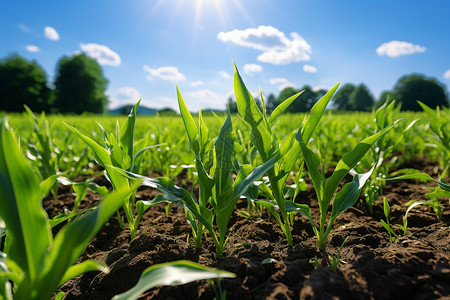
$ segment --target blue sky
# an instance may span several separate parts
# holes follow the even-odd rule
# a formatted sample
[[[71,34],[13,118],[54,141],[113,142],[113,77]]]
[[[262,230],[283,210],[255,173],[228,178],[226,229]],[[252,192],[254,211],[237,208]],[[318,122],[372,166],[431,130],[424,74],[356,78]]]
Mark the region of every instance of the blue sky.
[[[111,108],[127,103],[135,103],[141,96],[146,106],[158,108],[169,107],[176,108],[176,82],[190,110],[210,108],[224,109],[233,89],[233,59],[249,89],[255,95],[260,85],[264,94],[277,93],[285,86],[301,87],[306,84],[316,88],[330,88],[338,82],[367,85],[374,96],[378,97],[382,91],[392,89],[398,79],[405,74],[420,73],[433,78],[450,87],[450,0],[421,1],[417,0],[384,1],[336,0],[311,1],[293,0],[204,0],[66,1],[42,1],[0,0],[0,58],[16,52],[28,59],[37,61],[48,74],[50,81],[54,80],[57,62],[63,56],[69,56],[81,51],[96,59],[102,66],[105,77],[109,79],[108,92]]]

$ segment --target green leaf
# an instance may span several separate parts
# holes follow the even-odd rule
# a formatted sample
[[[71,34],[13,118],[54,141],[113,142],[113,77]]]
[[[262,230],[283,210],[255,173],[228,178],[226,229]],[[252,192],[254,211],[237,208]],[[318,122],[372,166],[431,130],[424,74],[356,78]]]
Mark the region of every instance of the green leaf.
[[[55,300],[63,300],[65,296],[65,293],[64,292],[60,292],[55,296]]]
[[[263,116],[251,94],[246,87],[241,77],[235,64],[233,63],[235,71],[234,76],[234,90],[236,101],[237,107],[240,114],[244,119],[247,122],[253,127],[256,127],[262,122]]]
[[[301,135],[306,145],[308,142],[316,128],[327,106],[335,92],[340,84],[339,82],[324,95],[311,109],[310,115],[301,128]]]
[[[58,177],[62,175],[63,174],[55,174],[57,175],[53,175],[47,178],[39,184],[40,188],[41,197],[43,198],[47,195],[50,190],[55,184],[57,180]]]
[[[277,145],[274,145],[274,138],[271,132],[271,128],[268,121],[260,110],[251,94],[246,87],[235,65],[234,66],[235,70],[234,81],[234,89],[237,107],[240,114],[251,127],[250,138],[252,142],[258,150],[263,160],[266,161],[276,154],[277,149]]]
[[[116,140],[113,134],[111,132],[110,137],[110,147],[109,152],[111,156],[110,157],[113,164],[114,165],[118,167],[124,168],[124,154],[120,146]]]
[[[377,141],[389,131],[396,122],[397,124],[398,120],[387,127],[373,135],[363,140],[356,145],[354,149],[344,155],[338,163],[332,175],[327,180],[325,185],[324,194],[327,198],[324,203],[324,206],[328,207],[330,201],[339,184],[348,172],[363,158],[366,153],[373,145]]]
[[[121,128],[120,144],[123,154],[123,161],[122,168],[129,170],[134,164],[134,135],[137,109],[140,103],[141,99],[134,105],[135,106],[131,109],[130,113]]]
[[[250,185],[255,181],[262,177],[268,170],[272,168],[274,164],[278,161],[280,157],[279,156],[275,156],[263,164],[254,169],[247,177],[236,184],[235,185],[233,189],[232,198],[237,198],[239,197],[246,192]]]
[[[232,156],[234,152],[234,141],[231,135],[233,130],[230,113],[228,113],[226,119],[221,128],[218,136],[216,141],[214,145],[216,161],[216,166],[214,174],[215,186],[215,191],[218,196],[226,192],[226,190],[230,188],[232,184],[232,180],[230,175],[232,170]]]
[[[202,148],[205,147],[208,142],[209,138],[209,132],[207,127],[202,117],[201,109],[199,109],[199,123],[200,139]],[[215,112],[214,115],[215,116],[216,116]]]
[[[100,271],[105,273],[109,273],[109,269],[107,265],[105,263],[97,261],[91,260],[86,260],[78,264],[71,266],[66,272],[60,282],[59,285],[61,285],[67,281],[74,278],[87,272],[94,271]]]
[[[107,195],[101,202],[98,208],[73,221],[62,228],[57,234],[54,240],[53,246],[48,253],[44,261],[41,265],[39,280],[37,281],[33,280],[27,275],[23,282],[18,288],[16,296],[20,299],[32,291],[36,291],[36,299],[49,299],[56,288],[58,287],[66,273],[81,254],[98,231],[108,219],[123,203],[125,199],[131,195],[132,190],[123,188],[119,191],[113,192]],[[138,182],[131,189],[137,189]]]
[[[336,195],[333,202],[331,218],[333,219],[346,210],[350,207],[353,206],[358,199],[362,189],[367,181],[370,177],[374,171],[374,167],[369,171],[362,174],[356,174],[353,179],[353,181],[346,184],[344,186]]]
[[[191,147],[195,152],[194,147],[194,142],[197,141],[198,132],[197,127],[193,118],[187,107],[179,89],[177,85],[177,94],[179,107],[180,111],[185,127],[186,131],[188,135],[191,146]]]
[[[315,233],[318,234],[317,231],[314,221],[311,214],[309,206],[305,204],[302,204],[296,203],[290,200],[286,200],[285,203],[286,211],[289,212],[299,212],[300,214],[308,219]]]
[[[387,219],[388,219],[390,212],[390,206],[387,200],[386,201],[386,197],[384,197],[383,200],[383,206],[384,214],[386,218]]]
[[[407,174],[402,176],[391,178],[384,178],[385,180],[389,180],[408,179],[416,179],[426,181],[432,181],[436,183],[443,189],[447,191],[450,191],[450,184],[446,183],[442,178],[438,181],[432,178],[432,177],[425,173],[417,173],[413,174]]]
[[[104,148],[91,139],[80,132],[75,128],[65,123],[64,124],[75,133],[90,147],[91,147],[94,152],[95,156],[95,160],[96,160],[98,164],[104,167],[108,170],[107,165],[113,165],[110,153]],[[128,182],[127,179],[116,172],[108,172],[108,177],[112,184],[115,190],[117,190],[128,186]]]
[[[437,134],[440,138],[441,137],[440,130],[440,121],[437,114],[429,107],[420,101],[417,101],[422,108],[428,116],[430,120],[430,126],[433,132]]]
[[[209,269],[201,265],[188,261],[177,261],[173,262],[155,265],[144,270],[136,286],[124,293],[115,296],[112,300],[131,300],[136,299],[145,291],[157,286],[166,285],[177,285],[184,284],[198,280],[220,278],[234,278],[235,274],[226,271]]]
[[[8,251],[7,254],[10,260],[14,261],[28,276],[34,279],[38,276],[38,270],[42,260],[47,250],[52,245],[52,236],[47,216],[42,207],[41,201],[43,197],[43,192],[35,175],[31,166],[25,158],[14,137],[13,131],[8,126],[6,119],[2,119],[0,123],[0,193],[2,196],[0,203],[0,217],[5,223],[8,230],[5,247]]]
[[[274,201],[269,201],[257,200],[259,201],[255,201],[255,203],[263,206],[267,209],[269,210],[269,211],[275,218],[283,231],[284,233],[284,225],[279,215],[275,209],[276,208],[278,207],[277,203]]]
[[[300,92],[292,96],[285,100],[280,104],[276,107],[270,116],[269,121],[270,125],[273,126],[280,115],[288,108],[291,103],[299,97],[299,95],[303,93],[303,91]]]
[[[311,150],[307,147],[302,136],[302,130],[299,129],[297,133],[296,138],[299,143],[305,161],[312,181],[317,195],[319,200],[319,205],[320,207],[323,197],[323,183],[325,179],[325,175],[320,172],[320,160],[318,156]],[[321,208],[322,211],[322,205]]]
[[[48,221],[51,227],[52,228],[61,223],[68,220],[73,219],[78,216],[83,214],[95,208],[91,208],[81,211],[77,212],[73,212],[67,211],[58,215]]]

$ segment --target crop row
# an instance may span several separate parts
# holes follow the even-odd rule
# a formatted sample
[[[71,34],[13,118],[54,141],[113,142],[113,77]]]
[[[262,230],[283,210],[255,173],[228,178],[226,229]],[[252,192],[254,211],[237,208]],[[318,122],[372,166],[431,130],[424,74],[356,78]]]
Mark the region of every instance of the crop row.
[[[339,85],[335,86],[315,104],[308,115],[284,115],[284,110],[294,101],[302,101],[301,92],[285,100],[270,115],[266,114],[263,94],[259,95],[264,106],[261,111],[235,68],[234,85],[238,114],[203,116],[200,110],[194,119],[177,87],[177,95],[181,117],[140,117],[136,115],[138,102],[127,117],[119,121],[106,117],[96,118],[100,126],[93,126],[89,116],[79,118],[63,116],[37,116],[29,110],[22,116],[10,116],[10,122],[16,133],[9,126],[6,117],[1,122],[0,142],[1,192],[0,215],[6,240],[0,261],[0,293],[6,299],[48,299],[56,288],[69,279],[88,271],[108,269],[104,264],[90,260],[73,265],[103,224],[116,212],[121,224],[130,228],[131,238],[135,237],[143,214],[151,206],[162,202],[183,206],[191,228],[195,247],[200,248],[206,234],[215,242],[217,259],[221,259],[229,238],[228,225],[238,199],[245,198],[248,202],[248,215],[265,209],[276,219],[289,245],[294,245],[291,232],[296,211],[308,219],[317,238],[317,245],[322,254],[323,263],[336,269],[339,258],[327,255],[327,241],[336,217],[361,199],[371,209],[380,195],[386,180],[415,178],[436,183],[436,187],[429,195],[429,201],[411,205],[430,204],[439,216],[439,197],[448,196],[450,187],[443,179],[437,180],[411,169],[396,172],[396,179],[388,172],[403,162],[426,153],[428,158],[440,162],[444,179],[450,164],[450,113],[449,109],[433,111],[421,104],[425,111],[421,114],[401,113],[394,101],[385,104],[376,111],[349,115],[334,115],[325,110]],[[129,299],[156,285],[180,283],[201,279],[229,277],[233,274],[182,261],[152,267],[144,272],[137,286],[116,299]],[[56,197],[59,182],[72,187],[77,196],[73,209],[50,220],[42,207],[42,199],[49,193]],[[318,200],[320,215],[316,223],[309,206],[295,202],[298,193],[306,188],[305,178],[312,182]],[[77,209],[89,188],[105,197],[97,207],[81,211]],[[102,171],[113,187],[111,192],[89,179],[79,183],[71,180],[81,175],[95,175]],[[152,186],[162,192],[152,199],[138,200],[135,196],[140,185]],[[176,185],[172,180],[182,173],[198,187],[198,195]],[[390,236],[396,234],[389,224],[389,204],[384,201],[386,220],[383,224]],[[65,224],[53,238],[51,228],[59,224]],[[349,173],[354,178],[348,182],[342,181]],[[148,176],[157,172],[162,177]],[[124,219],[118,212],[123,209]]]

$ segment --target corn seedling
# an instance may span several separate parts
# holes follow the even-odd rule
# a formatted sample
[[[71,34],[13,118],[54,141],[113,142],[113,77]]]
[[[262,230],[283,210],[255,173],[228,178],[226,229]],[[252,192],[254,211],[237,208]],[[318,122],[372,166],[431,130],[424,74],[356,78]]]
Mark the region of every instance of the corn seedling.
[[[50,224],[47,216],[42,207],[41,200],[55,183],[55,177],[50,177],[40,183],[31,166],[22,154],[13,134],[5,119],[0,124],[0,189],[2,196],[0,203],[0,216],[6,226],[6,236],[4,250],[1,254],[0,291],[4,299],[24,299],[49,299],[58,286],[72,278],[88,271],[98,270],[105,271],[107,267],[102,263],[88,260],[76,265],[73,264],[99,229],[122,203],[124,197],[129,196],[132,192],[130,188],[122,189],[105,197],[98,208],[62,228],[54,238],[50,229]],[[13,288],[9,280],[14,283]]]
[[[233,171],[233,158],[235,154],[235,149],[240,147],[235,141],[233,134],[233,127],[230,112],[227,117],[220,130],[219,134],[214,142],[208,138],[208,129],[202,120],[201,111],[199,114],[199,123],[198,128],[195,123],[181,95],[179,89],[177,89],[178,100],[181,114],[186,130],[190,142],[191,148],[195,155],[195,160],[200,187],[198,205],[203,210],[208,210],[206,206],[211,205],[219,232],[219,236],[217,237],[212,227],[212,214],[210,212],[205,220],[210,220],[204,225],[191,210],[188,219],[193,227],[194,238],[198,239],[201,238],[202,226],[206,227],[215,241],[217,254],[220,258],[228,240],[226,233],[231,215],[240,196],[247,192],[248,188],[266,172],[270,168],[271,168],[279,157],[275,156],[270,160],[258,167],[254,169],[248,164],[238,165],[239,170],[233,183],[231,175]]]
[[[270,197],[269,201],[258,200],[256,203],[267,208],[276,219],[287,239],[289,245],[293,245],[291,229],[291,219],[288,213],[299,210],[308,213],[306,205],[297,204],[291,201],[285,199],[285,193],[286,181],[292,170],[301,152],[300,147],[294,140],[294,134],[292,134],[282,141],[278,140],[272,131],[272,127],[280,116],[286,109],[301,93],[299,93],[287,99],[275,108],[271,115],[267,117],[263,95],[261,92],[262,108],[262,113],[253,97],[246,87],[235,65],[235,69],[234,80],[234,90],[237,106],[239,113],[245,122],[249,124],[251,128],[250,135],[250,140],[258,152],[263,162],[266,163],[278,156],[277,162],[273,167],[268,170],[267,174],[270,184],[270,190],[266,183],[259,184],[259,188],[265,190]],[[324,96],[330,98],[334,91]],[[278,207],[281,217],[275,208]]]
[[[38,173],[43,180],[55,175],[59,172],[58,162],[60,153],[58,148],[53,144],[49,128],[49,122],[45,117],[45,113],[43,112],[40,118],[37,118],[31,110],[25,105],[26,111],[34,126],[33,132],[38,141],[34,144],[29,143],[28,145],[27,154],[28,158],[32,160],[37,167]],[[53,197],[57,197],[57,185],[56,183],[52,186],[51,191]]]
[[[103,147],[90,138],[80,132],[75,128],[67,124],[65,125],[79,136],[94,152],[94,158],[98,164],[105,168],[105,174],[113,186],[114,190],[119,190],[128,187],[131,183],[129,179],[117,172],[112,170],[112,166],[120,168],[131,172],[137,169],[135,163],[145,151],[156,146],[146,147],[135,153],[134,133],[135,129],[136,111],[140,101],[138,101],[132,109],[129,115],[121,127],[116,122],[116,132],[109,134],[102,128],[104,136],[105,146]],[[137,215],[135,216],[133,211],[136,204],[135,193],[126,199],[124,199],[123,208],[130,230],[132,239],[134,238],[142,216],[145,211],[143,209],[145,206],[140,205],[136,206],[137,210]],[[122,219],[118,213],[119,220]]]
[[[443,108],[441,112],[438,106],[435,111],[423,103],[418,101],[419,104],[423,109],[429,117],[429,126],[431,129],[435,138],[435,143],[428,145],[438,148],[442,153],[441,160],[441,165],[445,168],[450,168],[450,108]]]
[[[306,213],[303,209],[299,212],[308,218],[316,235],[319,248],[326,258],[327,237],[332,229],[334,221],[338,215],[346,210],[354,204],[358,199],[362,189],[374,170],[373,166],[368,172],[360,174],[355,173],[352,181],[344,185],[340,191],[335,194],[339,184],[345,176],[349,173],[371,148],[386,132],[392,128],[392,124],[371,136],[363,140],[356,145],[354,149],[344,155],[339,161],[331,176],[327,178],[325,177],[324,162],[306,145],[320,120],[327,105],[332,96],[326,97],[329,92],[313,106],[309,117],[301,126],[297,132],[296,138],[300,146],[318,199],[320,214],[320,221],[319,226],[316,226],[312,218],[308,206]],[[332,211],[327,225],[327,214],[328,208],[332,203]],[[333,94],[337,87],[336,85],[332,90]]]
[[[336,272],[337,272],[340,260],[341,254],[342,249],[344,245],[348,239],[348,237],[346,237],[340,246],[337,250],[336,255],[331,257],[331,262],[330,266],[333,271]]]
[[[389,132],[381,139],[376,142],[369,153],[371,154],[364,157],[359,165],[367,169],[371,168],[374,161],[375,163],[373,173],[365,185],[364,192],[365,201],[371,214],[373,214],[373,206],[379,195],[383,195],[383,186],[386,184],[384,179],[387,175],[390,169],[398,163],[398,157],[393,155],[393,152],[398,143],[403,142],[405,133],[411,129],[418,120],[414,120],[405,127],[401,127],[400,123],[395,124],[396,130]],[[374,132],[377,132],[381,130],[394,122],[394,119],[401,109],[401,105],[396,106],[394,101],[390,102],[386,101],[375,113],[375,127]]]
[[[383,200],[383,207],[384,213],[386,220],[386,222],[382,220],[380,220],[383,226],[387,231],[389,235],[389,240],[391,244],[393,240],[392,236],[394,236],[398,239],[399,238],[397,234],[395,233],[390,224],[389,218],[390,212],[390,207],[388,202],[386,199],[386,197],[384,197]]]

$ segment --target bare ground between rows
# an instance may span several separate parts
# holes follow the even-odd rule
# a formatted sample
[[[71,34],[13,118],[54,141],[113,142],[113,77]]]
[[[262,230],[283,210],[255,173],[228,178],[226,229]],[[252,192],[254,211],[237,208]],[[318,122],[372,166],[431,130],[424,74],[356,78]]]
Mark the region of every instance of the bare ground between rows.
[[[418,206],[411,211],[408,218],[408,234],[395,243],[390,243],[386,232],[380,222],[383,216],[381,196],[374,209],[374,215],[370,215],[364,204],[360,203],[338,217],[329,238],[329,253],[334,255],[344,239],[349,237],[341,253],[341,261],[336,274],[328,267],[316,269],[308,262],[315,256],[320,257],[313,232],[307,220],[297,214],[293,229],[294,246],[290,247],[274,218],[266,213],[260,218],[250,219],[234,214],[230,223],[230,239],[223,259],[217,260],[212,239],[205,237],[203,249],[195,249],[191,240],[187,244],[187,239],[191,232],[182,209],[176,206],[171,206],[169,217],[165,213],[165,205],[157,205],[150,208],[144,215],[137,237],[130,242],[129,230],[120,228],[116,217],[111,218],[89,245],[79,261],[94,259],[106,262],[110,267],[110,274],[90,272],[66,283],[60,290],[66,293],[66,299],[108,299],[135,286],[143,270],[154,264],[178,260],[189,260],[208,266],[234,272],[237,278],[221,280],[228,299],[436,299],[450,296],[450,207],[448,199],[442,199],[444,210],[443,222],[439,222],[430,207]],[[383,190],[391,205],[391,224],[401,224],[408,200],[424,200],[429,184],[409,180],[389,182]],[[140,299],[213,299],[215,295],[209,284],[204,280],[180,286],[159,287],[145,293]],[[44,202],[44,206],[51,206],[50,215],[71,207],[74,199],[68,188],[62,190],[57,199]],[[301,193],[297,201],[311,205],[313,216],[318,216],[318,207],[313,188],[309,187],[308,191]],[[439,169],[434,164],[421,159],[411,162],[415,167],[435,176]],[[143,199],[153,198],[158,191],[143,188],[138,194]],[[83,206],[93,205],[99,198],[90,192]],[[238,202],[237,211],[246,210],[246,201]],[[272,263],[262,264],[265,258],[272,258]]]

